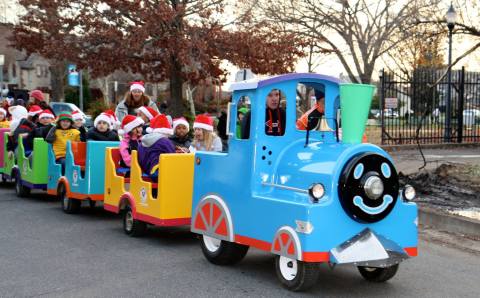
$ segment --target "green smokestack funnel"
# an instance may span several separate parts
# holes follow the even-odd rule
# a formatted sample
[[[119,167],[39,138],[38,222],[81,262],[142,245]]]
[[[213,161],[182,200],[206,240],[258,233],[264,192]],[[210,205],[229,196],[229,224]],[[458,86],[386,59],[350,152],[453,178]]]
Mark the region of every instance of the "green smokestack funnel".
[[[341,112],[342,134],[342,142],[347,143],[361,143],[369,113],[373,95],[375,89],[375,85],[357,84],[340,84],[340,98]]]

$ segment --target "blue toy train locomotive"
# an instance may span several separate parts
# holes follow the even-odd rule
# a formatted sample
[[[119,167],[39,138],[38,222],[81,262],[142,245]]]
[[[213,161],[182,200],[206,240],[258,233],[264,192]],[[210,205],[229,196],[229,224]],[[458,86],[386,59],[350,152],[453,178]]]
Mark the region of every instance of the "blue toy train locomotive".
[[[208,260],[216,264],[232,264],[242,259],[250,246],[276,254],[276,272],[283,285],[292,290],[303,290],[313,285],[317,280],[319,263],[326,262],[333,264],[354,264],[368,281],[385,281],[394,276],[401,261],[417,254],[417,206],[409,200],[414,199],[414,189],[409,186],[400,188],[396,171],[390,156],[378,146],[361,143],[373,92],[373,86],[342,84],[335,78],[313,74],[290,74],[263,80],[253,80],[236,83],[232,86],[233,100],[229,108],[229,153],[197,152],[195,156],[194,183],[191,230],[202,235],[202,250]],[[272,91],[279,91],[285,112],[284,130],[282,135],[269,135],[265,125],[269,122],[265,101]],[[296,124],[304,112],[310,109],[321,96],[324,114],[316,130],[300,130]],[[246,100],[251,103],[249,138],[243,139],[233,134],[237,112]],[[341,119],[343,129],[341,142],[338,123]]]

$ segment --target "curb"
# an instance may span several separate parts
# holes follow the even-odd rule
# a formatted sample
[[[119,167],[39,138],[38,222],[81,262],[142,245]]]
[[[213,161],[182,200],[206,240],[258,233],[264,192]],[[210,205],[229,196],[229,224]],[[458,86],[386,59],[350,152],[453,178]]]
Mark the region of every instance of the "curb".
[[[476,237],[480,237],[480,221],[473,219],[451,215],[428,208],[419,207],[418,212],[419,223],[425,226],[431,227],[435,229],[448,232]]]
[[[471,148],[480,147],[480,143],[441,143],[439,144],[421,144],[421,148],[424,149],[445,149],[466,148]],[[381,145],[380,147],[386,151],[389,152],[394,152],[408,150],[417,150],[419,145],[415,144],[408,144],[406,145]]]

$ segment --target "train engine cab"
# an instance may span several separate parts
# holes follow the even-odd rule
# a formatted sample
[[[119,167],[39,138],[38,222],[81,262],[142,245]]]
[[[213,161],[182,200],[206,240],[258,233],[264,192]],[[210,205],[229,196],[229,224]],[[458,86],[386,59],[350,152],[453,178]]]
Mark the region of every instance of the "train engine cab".
[[[306,290],[317,282],[320,263],[355,265],[366,280],[381,282],[393,278],[400,262],[417,254],[417,206],[413,203],[414,189],[409,186],[401,187],[391,157],[378,146],[361,143],[374,89],[371,85],[342,84],[336,78],[315,74],[287,74],[263,80],[254,79],[232,84],[233,96],[229,108],[228,132],[229,136],[228,152],[196,152],[195,160],[191,231],[202,235],[201,247],[206,258],[212,263],[221,265],[234,264],[242,259],[250,246],[276,254],[276,274],[285,287],[294,291]],[[340,117],[342,126],[342,140],[339,133]]]

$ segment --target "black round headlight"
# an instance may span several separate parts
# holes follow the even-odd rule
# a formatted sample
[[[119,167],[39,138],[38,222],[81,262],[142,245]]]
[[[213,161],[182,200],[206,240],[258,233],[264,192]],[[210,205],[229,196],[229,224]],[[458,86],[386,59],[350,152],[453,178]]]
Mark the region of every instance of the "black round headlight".
[[[385,157],[377,154],[365,153],[356,156],[349,161],[344,167],[341,174],[338,188],[338,192],[341,204],[346,213],[352,218],[360,222],[376,222],[386,217],[394,207],[398,197],[399,189],[398,175],[392,163]]]

